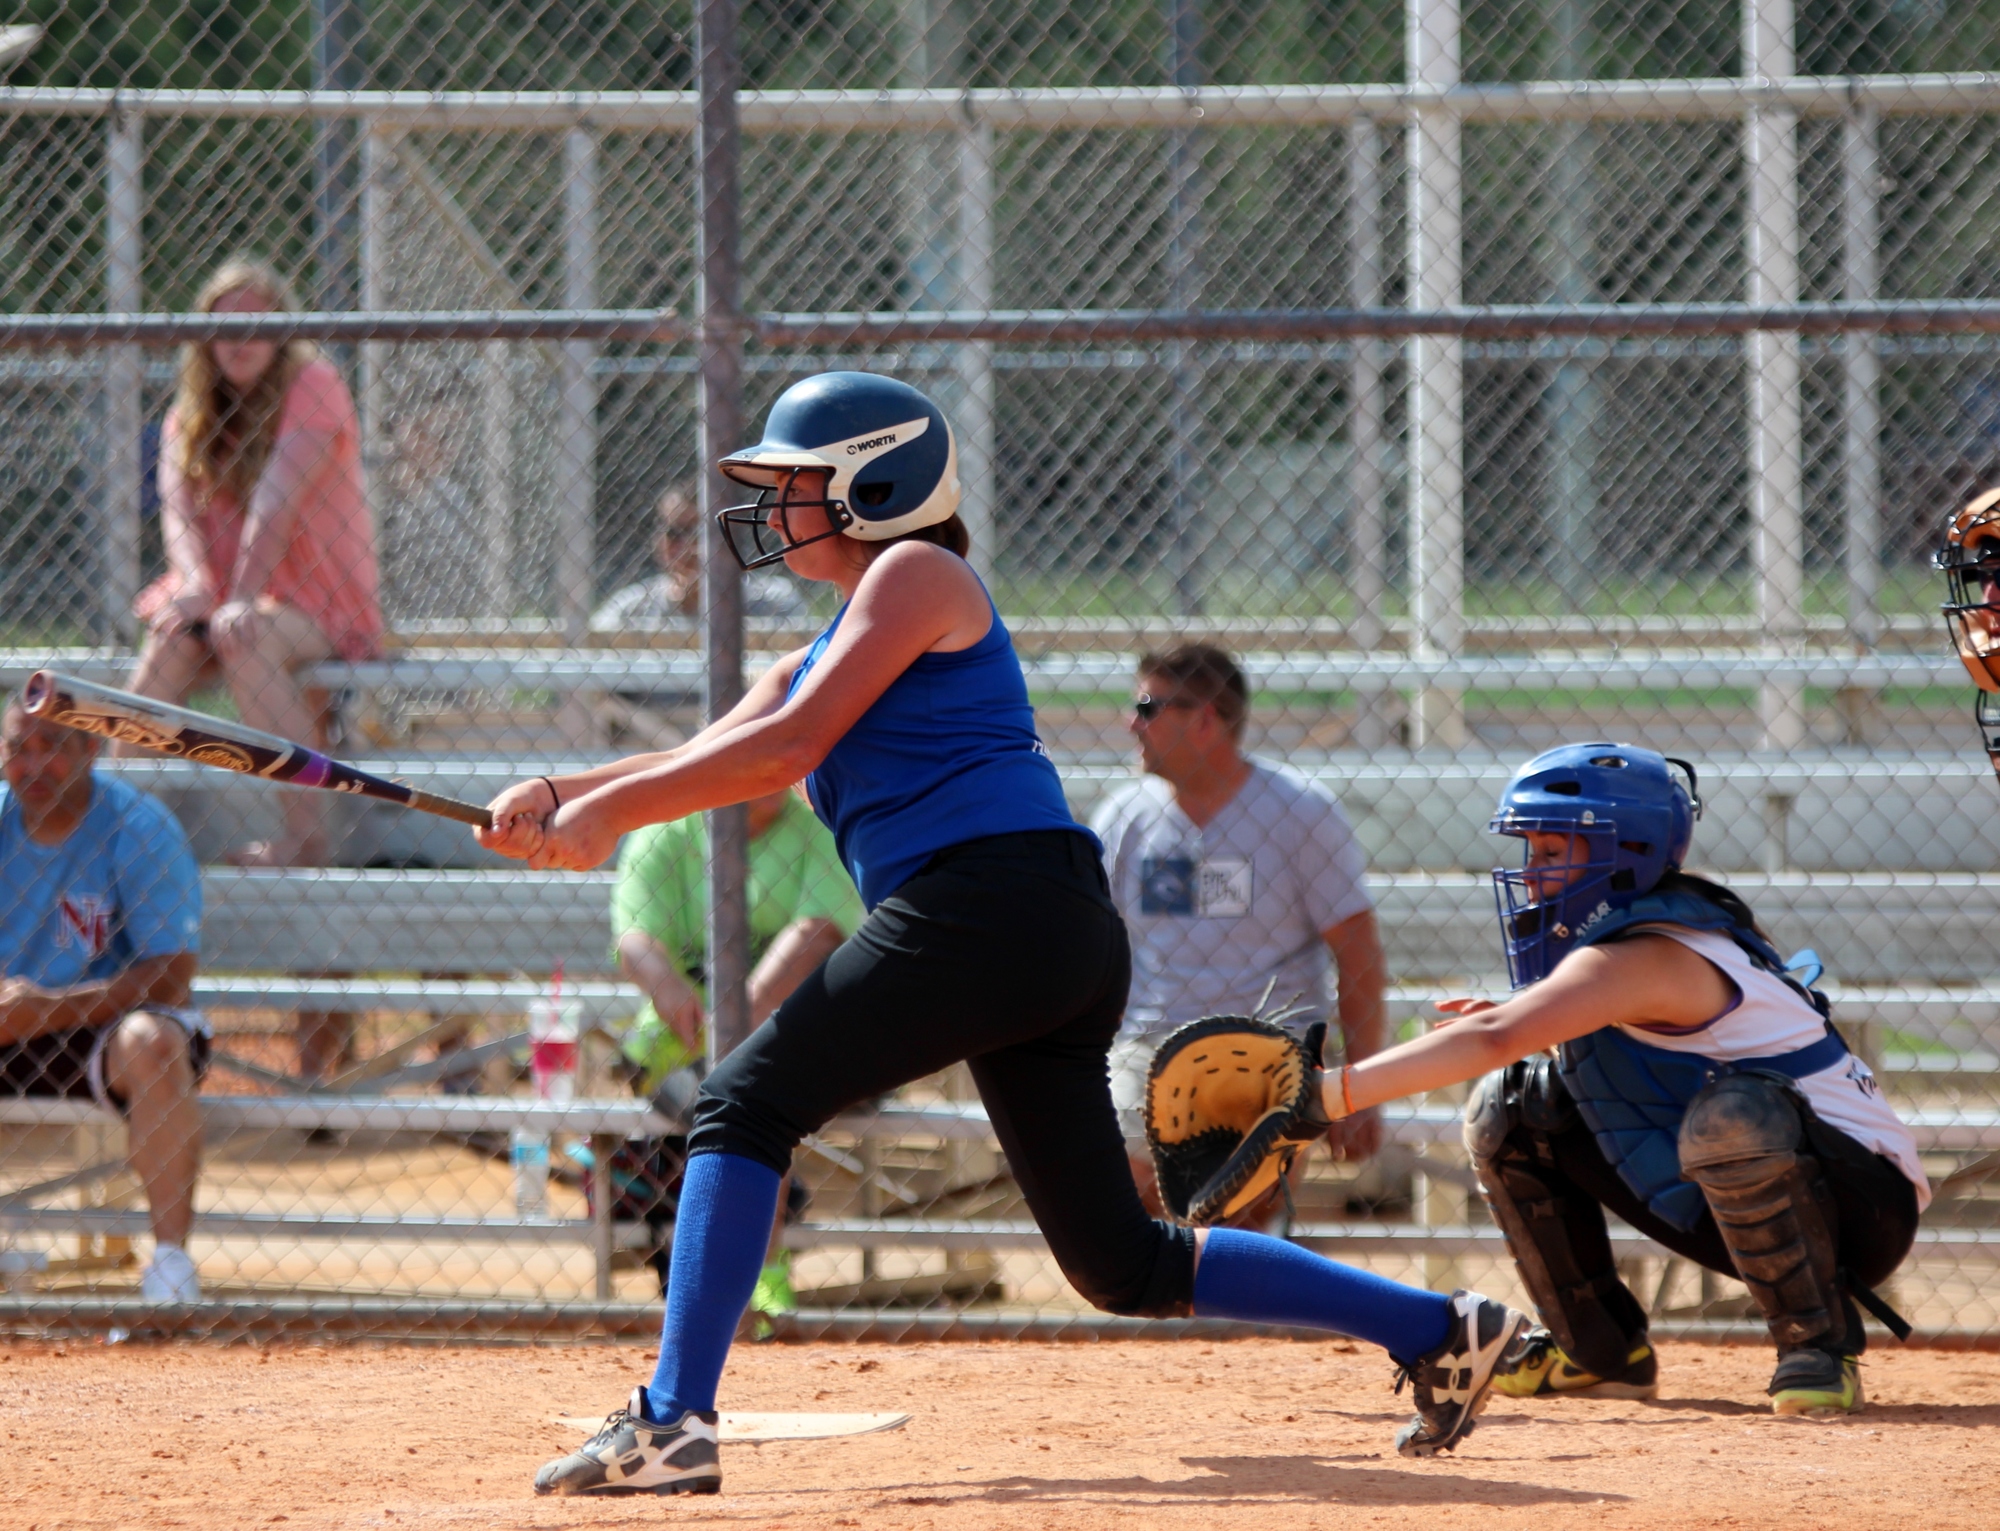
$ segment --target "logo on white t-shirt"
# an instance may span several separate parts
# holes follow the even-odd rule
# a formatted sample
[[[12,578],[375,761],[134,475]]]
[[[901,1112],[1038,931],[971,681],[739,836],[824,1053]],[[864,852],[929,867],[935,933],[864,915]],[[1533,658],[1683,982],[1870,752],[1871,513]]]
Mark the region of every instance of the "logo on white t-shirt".
[[[1144,914],[1212,918],[1242,918],[1250,913],[1254,890],[1252,864],[1248,858],[1210,858],[1198,861],[1189,855],[1143,858],[1140,870],[1140,912]]]
[[[103,954],[110,944],[112,907],[108,900],[96,894],[65,894],[59,902],[59,918],[56,936],[58,948],[80,946],[94,958]]]

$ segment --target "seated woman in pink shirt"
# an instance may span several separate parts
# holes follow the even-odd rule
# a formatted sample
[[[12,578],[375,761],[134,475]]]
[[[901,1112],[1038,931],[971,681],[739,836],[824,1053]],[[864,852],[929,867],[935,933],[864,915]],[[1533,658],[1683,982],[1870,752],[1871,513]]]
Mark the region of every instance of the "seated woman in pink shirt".
[[[360,659],[374,656],[382,633],[374,529],[363,491],[358,423],[351,395],[335,367],[308,341],[213,341],[183,347],[178,394],[164,424],[158,479],[169,572],[142,593],[136,609],[149,628],[131,688],[168,702],[182,702],[208,672],[219,671],[246,723],[284,737],[317,744],[321,720],[304,695],[299,671],[329,658]],[[297,307],[282,279],[263,263],[234,258],[215,272],[197,295],[197,312],[278,312]],[[242,865],[317,865],[329,851],[321,804],[313,793],[286,793],[282,838],[245,847],[230,858]]]

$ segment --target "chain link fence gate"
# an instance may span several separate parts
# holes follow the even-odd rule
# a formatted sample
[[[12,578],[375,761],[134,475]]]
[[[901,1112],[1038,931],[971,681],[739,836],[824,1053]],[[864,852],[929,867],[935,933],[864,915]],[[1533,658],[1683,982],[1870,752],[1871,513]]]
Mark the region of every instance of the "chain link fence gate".
[[[1740,890],[1781,944],[1824,953],[1843,1029],[1916,1129],[1940,1193],[1892,1295],[1923,1331],[1990,1334],[1996,1229],[1985,1166],[2000,1142],[1987,781],[1925,563],[1940,517],[2000,470],[1994,155],[2000,16],[1981,6],[1197,3],[1068,8],[905,0],[741,9],[736,163],[725,116],[706,119],[716,199],[699,196],[697,15],[679,6],[246,0],[225,6],[30,7],[0,38],[0,401],[0,599],[7,684],[42,666],[125,686],[143,633],[132,604],[170,564],[157,467],[187,339],[257,326],[180,318],[224,258],[250,250],[292,279],[325,363],[350,398],[387,632],[309,663],[296,703],[343,757],[478,802],[510,780],[684,737],[730,680],[730,580],[714,586],[708,650],[690,543],[702,494],[702,372],[735,359],[718,318],[740,307],[741,427],[711,393],[709,424],[740,434],[791,381],[834,365],[887,370],[932,392],[956,424],[975,554],[1025,659],[1044,737],[1084,818],[1138,776],[1127,720],[1139,653],[1204,640],[1236,654],[1253,681],[1247,747],[1337,794],[1360,842],[1389,967],[1388,1023],[1408,1033],[1439,995],[1504,990],[1483,826],[1511,769],[1549,744],[1613,736],[1697,760],[1709,805],[1693,860]],[[193,997],[213,1028],[192,1239],[200,1330],[652,1331],[673,1166],[626,1142],[663,1132],[633,1080],[671,1060],[671,1012],[704,956],[688,845],[660,846],[653,879],[523,874],[479,853],[457,827],[353,800],[302,811],[281,791],[178,761],[105,756],[96,771],[171,808],[192,845],[204,907]],[[1104,1327],[1054,1272],[962,1077],[949,1075],[841,1122],[800,1154],[786,1333]],[[161,1140],[135,1110],[140,1151],[74,1076],[67,1094],[0,1101],[0,1252],[14,1325],[128,1323],[162,1203]],[[1402,1278],[1516,1291],[1459,1149],[1456,1097],[1389,1111],[1391,1146],[1363,1165],[1311,1159],[1291,1236]],[[1619,1252],[1661,1330],[1742,1322],[1743,1295],[1627,1236]],[[820,593],[768,574],[743,582],[747,665],[798,646],[832,613]],[[265,717],[238,672],[192,677],[197,706]],[[840,923],[845,890],[819,879],[782,912]],[[739,292],[698,280],[736,221]],[[548,1047],[550,1025],[581,1034],[573,1086]],[[677,990],[625,949],[635,931],[669,958]]]

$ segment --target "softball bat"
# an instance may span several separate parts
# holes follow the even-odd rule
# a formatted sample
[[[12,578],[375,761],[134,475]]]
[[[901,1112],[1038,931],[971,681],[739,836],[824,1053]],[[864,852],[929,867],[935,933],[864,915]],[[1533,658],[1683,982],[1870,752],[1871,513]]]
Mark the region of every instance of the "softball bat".
[[[208,766],[296,786],[366,796],[479,827],[490,827],[488,810],[369,773],[290,740],[138,695],[43,670],[30,676],[21,697],[28,716]]]

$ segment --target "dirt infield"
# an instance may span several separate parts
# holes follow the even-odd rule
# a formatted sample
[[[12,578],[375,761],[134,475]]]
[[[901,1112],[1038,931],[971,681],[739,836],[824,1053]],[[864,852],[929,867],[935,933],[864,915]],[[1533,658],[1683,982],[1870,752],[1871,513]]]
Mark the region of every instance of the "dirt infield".
[[[527,1487],[537,1463],[581,1438],[556,1416],[607,1411],[650,1365],[647,1350],[18,1346],[0,1347],[0,1418],[8,1470],[0,1527],[491,1527],[651,1526],[961,1528],[1241,1527],[1288,1531],[1401,1522],[1465,1528],[1593,1527],[1988,1528],[2000,1523],[2000,1355],[1880,1350],[1870,1358],[1868,1412],[1836,1423],[1778,1420],[1759,1409],[1769,1356],[1752,1348],[1668,1347],[1658,1403],[1496,1403],[1456,1457],[1424,1464],[1399,1460],[1388,1441],[1401,1418],[1382,1357],[1342,1345],[1249,1342],[738,1347],[724,1391],[728,1408],[913,1413],[903,1430],[843,1440],[724,1446],[725,1494],[716,1500],[537,1501]]]

